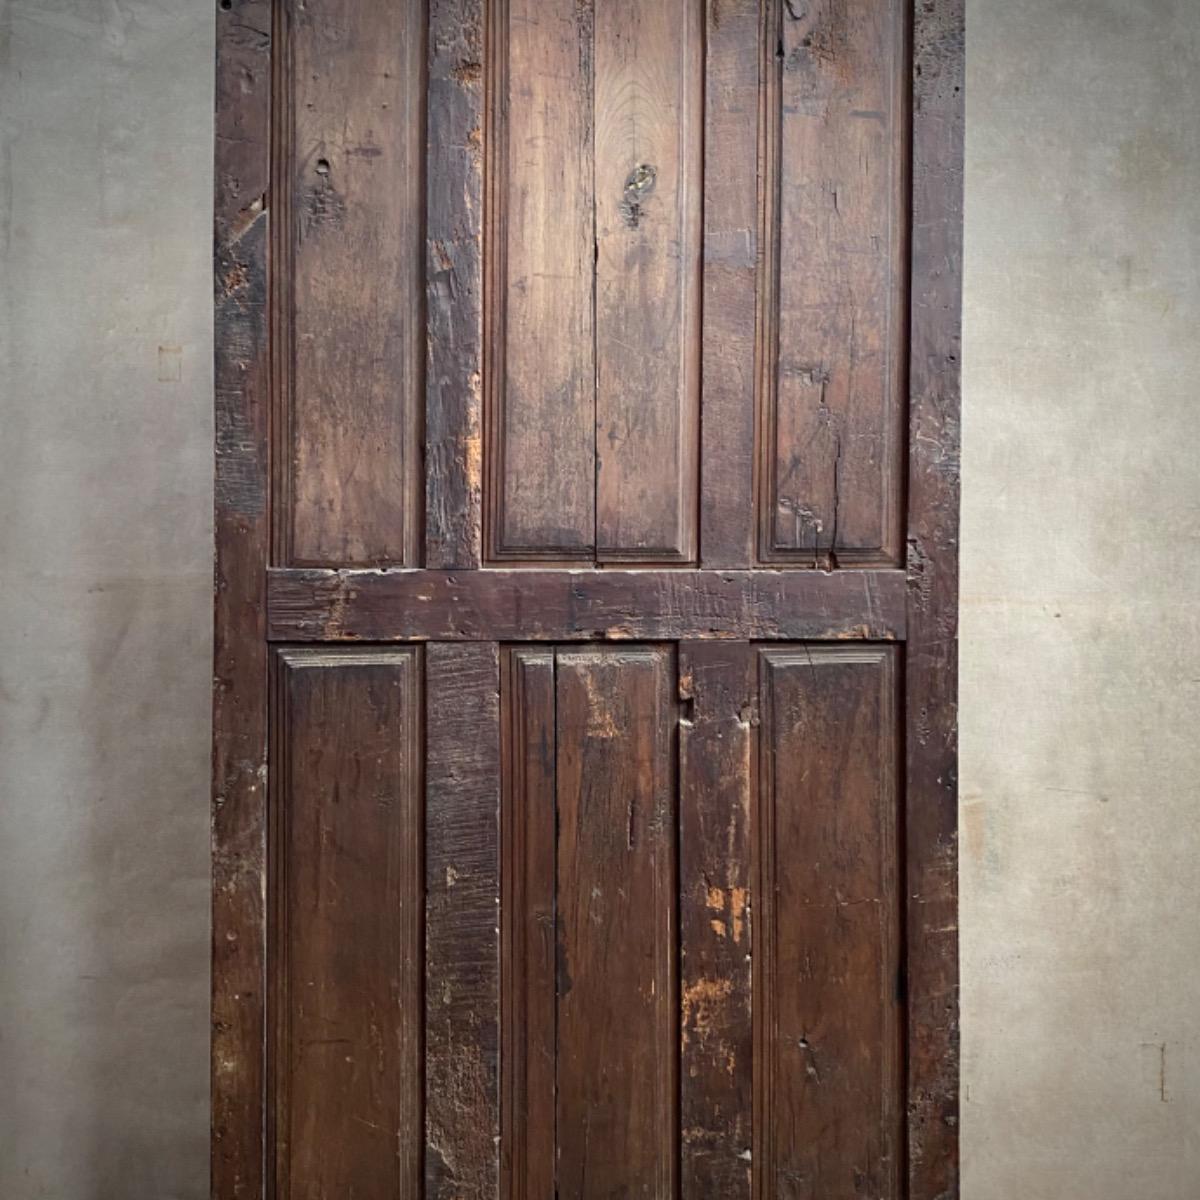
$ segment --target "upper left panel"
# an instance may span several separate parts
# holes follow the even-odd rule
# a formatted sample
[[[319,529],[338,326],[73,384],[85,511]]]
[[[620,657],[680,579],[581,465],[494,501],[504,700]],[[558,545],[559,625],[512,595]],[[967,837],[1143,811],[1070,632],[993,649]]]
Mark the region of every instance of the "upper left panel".
[[[419,566],[422,529],[422,455],[425,351],[424,270],[426,35],[425,5],[417,0],[365,4],[358,0],[288,0],[277,9],[277,64],[273,178],[278,212],[273,257],[276,393],[280,401],[275,439],[276,563],[300,566]]]

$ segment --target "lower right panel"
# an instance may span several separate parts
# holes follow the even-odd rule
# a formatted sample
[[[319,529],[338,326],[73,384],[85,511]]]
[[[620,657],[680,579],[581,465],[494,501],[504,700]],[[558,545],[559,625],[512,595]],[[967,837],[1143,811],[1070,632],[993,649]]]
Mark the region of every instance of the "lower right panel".
[[[752,880],[753,1173],[755,1200],[844,1200],[902,1195],[903,1095],[902,898],[900,892],[900,743],[898,658],[894,646],[820,646],[757,647],[757,777],[752,792]]]

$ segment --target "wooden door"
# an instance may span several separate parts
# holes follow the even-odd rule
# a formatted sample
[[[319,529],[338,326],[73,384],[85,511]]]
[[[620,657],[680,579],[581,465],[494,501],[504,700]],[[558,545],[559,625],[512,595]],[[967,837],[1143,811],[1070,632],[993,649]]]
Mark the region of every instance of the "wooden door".
[[[217,0],[216,403],[217,524],[214,815],[213,1196],[303,1200],[718,1200],[940,1199],[957,1195],[955,664],[963,0]]]

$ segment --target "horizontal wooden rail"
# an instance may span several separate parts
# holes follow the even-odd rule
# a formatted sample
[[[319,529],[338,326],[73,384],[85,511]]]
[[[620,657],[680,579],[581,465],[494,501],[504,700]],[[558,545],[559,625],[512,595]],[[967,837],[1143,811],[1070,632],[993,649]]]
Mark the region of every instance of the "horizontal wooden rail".
[[[501,641],[733,639],[772,640],[905,640],[905,573],[901,571],[733,570],[488,570],[450,571],[277,569],[269,572],[269,639],[276,641],[353,641],[497,640]]]

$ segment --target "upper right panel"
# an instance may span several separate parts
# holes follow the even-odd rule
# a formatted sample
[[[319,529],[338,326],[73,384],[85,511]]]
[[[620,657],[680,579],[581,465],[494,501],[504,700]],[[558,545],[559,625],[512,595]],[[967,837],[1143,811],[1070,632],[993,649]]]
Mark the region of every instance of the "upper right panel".
[[[901,563],[905,432],[909,105],[907,95],[908,30],[904,4],[897,0],[771,0],[765,24],[763,49],[761,286],[759,375],[758,556],[763,562],[802,565],[896,566]]]

